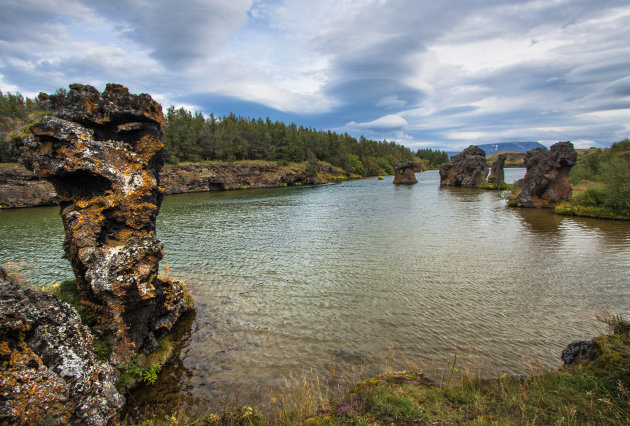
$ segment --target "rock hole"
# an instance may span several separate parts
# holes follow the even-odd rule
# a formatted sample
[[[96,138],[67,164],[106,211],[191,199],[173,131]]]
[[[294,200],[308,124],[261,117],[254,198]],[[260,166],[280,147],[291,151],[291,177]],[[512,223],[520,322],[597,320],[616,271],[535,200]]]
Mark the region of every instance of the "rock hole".
[[[112,188],[111,182],[104,177],[85,170],[79,170],[74,172],[51,178],[51,181],[57,192],[63,198],[87,199],[103,194]]]

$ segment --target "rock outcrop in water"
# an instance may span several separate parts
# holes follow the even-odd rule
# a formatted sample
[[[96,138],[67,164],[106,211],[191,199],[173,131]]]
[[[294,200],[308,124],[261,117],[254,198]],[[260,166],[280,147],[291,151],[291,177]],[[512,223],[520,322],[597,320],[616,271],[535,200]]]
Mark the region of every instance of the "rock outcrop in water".
[[[59,301],[56,297],[29,289],[24,290],[9,281],[4,270],[0,269],[0,424],[42,424],[49,422],[56,424],[72,423],[102,425],[107,423],[124,404],[124,400],[115,387],[118,376],[117,371],[109,364],[97,361],[92,346],[92,337],[87,328],[83,326],[77,313],[67,303]]]
[[[549,150],[545,148],[537,148],[528,152],[525,157],[526,175],[518,183],[522,189],[517,198],[518,205],[524,207],[543,207],[555,202],[569,199],[572,193],[572,188],[568,178],[569,170],[576,164],[577,154],[571,142],[560,142],[551,146]]]
[[[21,137],[13,141],[24,166],[52,183],[60,199],[61,214],[65,230],[65,255],[72,265],[83,302],[98,320],[101,331],[112,347],[111,363],[119,364],[130,359],[134,352],[149,352],[157,348],[157,339],[165,335],[182,313],[189,308],[182,283],[158,278],[158,263],[163,255],[163,247],[156,235],[156,219],[163,196],[159,183],[159,172],[163,165],[162,126],[164,122],[161,106],[148,95],[132,95],[121,85],[109,84],[101,95],[94,87],[74,84],[66,96],[41,97],[49,102],[53,113],[30,126]]]
[[[481,149],[473,145],[471,145],[463,151],[451,158],[452,164],[445,164],[441,166],[439,170],[441,185],[465,187],[470,188],[475,188],[479,186],[482,181],[486,178],[487,173],[487,169],[485,152]]]
[[[490,170],[490,174],[488,178],[488,184],[492,185],[496,188],[500,188],[505,185],[504,174],[504,167],[506,159],[506,154],[499,154],[496,161],[491,164]]]
[[[414,173],[416,170],[419,171],[419,164],[412,162],[404,162],[395,164],[395,173],[393,181],[394,184],[415,184],[418,182],[416,178]]]

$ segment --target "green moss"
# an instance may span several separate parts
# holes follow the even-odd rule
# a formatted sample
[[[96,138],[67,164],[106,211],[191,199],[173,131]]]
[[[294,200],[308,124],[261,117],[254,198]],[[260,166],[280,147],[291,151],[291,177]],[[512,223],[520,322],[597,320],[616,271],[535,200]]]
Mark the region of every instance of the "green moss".
[[[83,322],[87,324],[90,322],[91,318],[90,318],[86,308],[81,302],[81,298],[77,286],[76,280],[66,280],[61,282],[48,286],[42,288],[43,291],[47,293],[55,296],[59,299],[68,303],[78,312]]]
[[[555,206],[554,211],[557,214],[567,216],[571,216],[588,217],[601,219],[624,220],[630,220],[630,218],[622,215],[606,207],[601,207],[578,205],[568,202],[570,203],[565,203]]]
[[[502,190],[507,189],[507,185],[501,185],[497,186],[487,181],[483,181],[479,184],[478,188],[480,189],[491,190]]]
[[[171,338],[167,335],[158,341],[158,349],[147,355],[143,354],[134,354],[132,360],[123,365],[118,367],[119,373],[119,380],[117,386],[120,392],[124,392],[135,387],[139,382],[155,383],[162,368],[165,363],[172,355],[174,348]]]

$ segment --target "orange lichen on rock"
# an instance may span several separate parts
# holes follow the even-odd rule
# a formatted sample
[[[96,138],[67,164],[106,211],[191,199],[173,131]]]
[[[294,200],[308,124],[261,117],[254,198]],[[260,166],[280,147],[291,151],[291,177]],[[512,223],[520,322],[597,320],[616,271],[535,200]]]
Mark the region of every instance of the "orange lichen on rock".
[[[65,251],[75,273],[80,293],[92,308],[105,337],[112,347],[111,362],[117,364],[126,363],[134,352],[149,352],[157,348],[157,341],[165,332],[162,324],[167,323],[167,331],[189,306],[181,294],[181,283],[157,279],[158,264],[163,256],[163,247],[156,235],[156,220],[163,196],[159,186],[159,173],[163,165],[162,127],[164,120],[160,105],[145,94],[133,96],[124,86],[109,84],[101,95],[94,87],[72,84],[67,96],[45,96],[54,112],[32,126],[30,134],[14,142],[24,165],[52,183],[60,199],[62,217],[66,234]]]
[[[86,327],[82,325],[78,315],[69,305],[48,294],[32,290],[24,290],[8,280],[5,271],[0,267],[0,332],[3,339],[0,343],[0,424],[37,424],[44,423],[59,424],[74,423],[103,425],[112,419],[125,401],[116,389],[117,373],[111,366],[96,359],[92,346],[92,337]]]

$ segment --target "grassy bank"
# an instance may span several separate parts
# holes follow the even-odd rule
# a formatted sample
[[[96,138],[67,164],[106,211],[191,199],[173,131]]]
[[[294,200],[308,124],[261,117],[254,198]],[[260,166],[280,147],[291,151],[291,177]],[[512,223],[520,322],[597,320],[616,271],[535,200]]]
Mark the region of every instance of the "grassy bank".
[[[589,150],[579,157],[578,163],[571,171],[569,177],[573,186],[573,197],[567,202],[555,206],[555,212],[563,215],[582,216],[606,219],[613,219],[630,220],[630,140],[626,139],[615,143],[609,149],[595,149]]]
[[[489,166],[498,159],[499,155],[505,155],[506,159],[503,167],[510,168],[520,168],[525,167],[524,163],[525,155],[524,153],[516,152],[507,152],[501,152],[495,153],[487,157],[486,159],[488,166]]]
[[[173,424],[204,425],[366,425],[449,424],[599,424],[624,425],[630,423],[630,324],[618,318],[607,318],[610,334],[599,336],[577,362],[558,371],[528,371],[527,375],[517,376],[506,374],[494,379],[483,379],[459,366],[456,357],[438,384],[417,370],[393,372],[389,371],[375,377],[353,383],[336,399],[327,399],[319,383],[296,379],[288,381],[285,389],[269,395],[271,408],[264,411],[248,406],[231,407],[220,413],[204,413],[192,415],[182,412],[143,421],[143,425]]]

